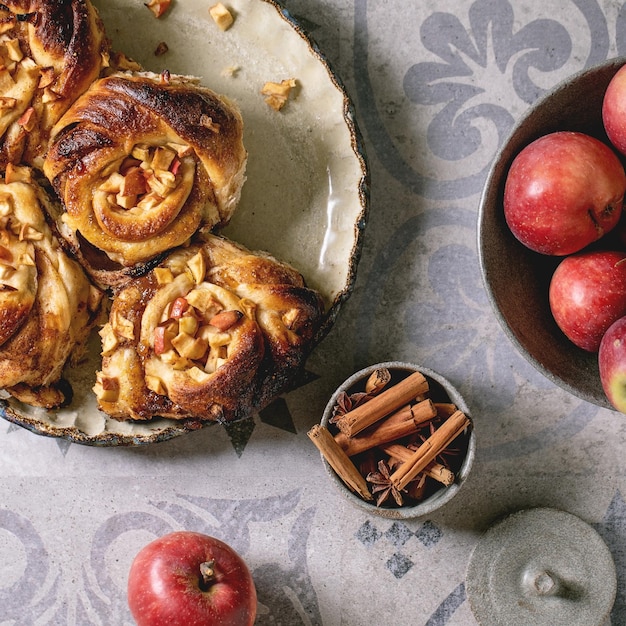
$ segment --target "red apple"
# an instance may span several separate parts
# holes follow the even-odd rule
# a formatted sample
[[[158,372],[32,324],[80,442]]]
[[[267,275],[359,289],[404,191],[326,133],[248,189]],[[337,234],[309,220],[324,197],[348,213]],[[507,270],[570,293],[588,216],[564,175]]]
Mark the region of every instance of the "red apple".
[[[506,221],[514,236],[527,247],[542,254],[563,256],[579,251],[614,228],[620,218],[626,185],[626,175],[618,157],[608,146],[595,138],[579,132],[559,131],[542,136],[524,148],[515,158],[506,178],[504,194],[504,212]]]
[[[626,413],[626,317],[622,317],[614,322],[605,333],[600,344],[598,355],[598,361],[601,384],[609,402],[620,412]]]
[[[615,251],[595,251],[580,253],[567,257],[560,262],[551,279],[549,290],[549,304],[556,323],[567,337],[578,347],[591,352],[597,352],[604,333],[613,322],[626,314],[626,253]]]
[[[615,74],[609,83],[604,95],[602,107],[602,117],[605,130],[610,141],[621,153],[626,154],[626,66],[622,66]]]
[[[231,547],[218,539],[199,533],[187,531],[179,531],[168,534],[149,543],[136,556],[131,566],[128,583],[128,601],[131,612],[138,626],[252,626],[255,619],[257,602],[255,585],[245,562]]]

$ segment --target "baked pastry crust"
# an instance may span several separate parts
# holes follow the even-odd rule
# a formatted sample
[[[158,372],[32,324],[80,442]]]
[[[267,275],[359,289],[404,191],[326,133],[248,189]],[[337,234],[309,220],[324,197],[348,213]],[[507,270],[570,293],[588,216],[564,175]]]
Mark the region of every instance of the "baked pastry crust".
[[[24,163],[41,167],[52,127],[78,96],[84,92],[108,62],[108,44],[99,15],[89,0],[5,0],[0,5],[0,56],[2,60],[0,75],[0,168],[4,169],[8,163]]]
[[[0,182],[0,387],[21,402],[50,409],[69,403],[72,392],[62,378],[65,365],[76,366],[95,324],[100,324],[105,301],[111,310],[101,330],[102,362],[94,388],[100,410],[116,420],[150,420],[158,416],[191,422],[239,420],[259,410],[293,385],[314,345],[326,310],[318,293],[306,287],[300,272],[264,252],[255,252],[212,233],[228,224],[240,200],[248,156],[243,143],[243,121],[237,105],[188,77],[146,72],[123,54],[111,51],[99,16],[89,0],[0,0],[0,172],[5,172]]]
[[[79,264],[67,256],[46,224],[44,207],[53,202],[42,186],[32,179],[32,172],[26,168],[11,169],[12,182],[0,181],[0,387],[16,398],[34,406],[55,407],[67,402],[67,387],[61,381],[64,365],[74,362],[83,355],[89,333],[98,320],[103,294],[90,283]]]
[[[294,269],[266,254],[250,251],[221,237],[204,233],[201,241],[175,252],[148,274],[129,283],[114,298],[108,323],[102,327],[103,361],[94,390],[101,410],[116,419],[146,420],[158,416],[171,418],[228,421],[245,417],[262,408],[293,383],[313,346],[324,308],[318,293],[306,287],[301,275]]]
[[[63,201],[65,212],[55,217],[59,231],[94,279],[104,285],[118,285],[129,277],[150,268],[144,266],[175,247],[187,242],[201,227],[218,228],[228,223],[238,202],[245,177],[247,154],[243,144],[243,121],[235,105],[189,78],[147,73],[117,73],[98,80],[81,96],[53,129],[53,137],[44,166],[44,172]]]

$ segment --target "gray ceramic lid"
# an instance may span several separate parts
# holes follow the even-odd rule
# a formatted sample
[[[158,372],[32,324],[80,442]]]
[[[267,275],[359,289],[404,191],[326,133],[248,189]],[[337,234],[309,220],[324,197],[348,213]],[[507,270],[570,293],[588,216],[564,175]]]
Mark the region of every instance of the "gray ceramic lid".
[[[481,626],[500,626],[514,624],[529,626],[555,626],[564,625],[599,626],[604,623],[612,608],[616,592],[616,574],[613,559],[605,543],[595,530],[575,515],[545,507],[517,512],[497,523],[482,536],[474,550],[467,570],[466,591],[474,615]]]

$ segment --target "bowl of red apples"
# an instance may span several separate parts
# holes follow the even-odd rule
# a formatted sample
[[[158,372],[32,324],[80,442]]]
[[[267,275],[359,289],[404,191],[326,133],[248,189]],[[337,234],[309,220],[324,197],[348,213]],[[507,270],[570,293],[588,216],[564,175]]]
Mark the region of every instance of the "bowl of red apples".
[[[626,209],[623,204],[626,192],[626,59],[614,59],[568,78],[536,102],[518,122],[494,160],[481,197],[478,222],[478,245],[481,268],[487,293],[504,331],[525,358],[549,379],[576,396],[597,405],[626,412]]]

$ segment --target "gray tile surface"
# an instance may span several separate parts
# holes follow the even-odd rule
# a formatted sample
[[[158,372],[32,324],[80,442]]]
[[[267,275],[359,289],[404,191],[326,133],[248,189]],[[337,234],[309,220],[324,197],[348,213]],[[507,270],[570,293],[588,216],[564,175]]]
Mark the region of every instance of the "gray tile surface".
[[[534,371],[515,351],[497,324],[482,286],[476,248],[476,212],[485,170],[516,119],[543,91],[574,72],[626,51],[626,9],[611,0],[520,0],[427,0],[286,0],[285,5],[308,28],[345,83],[354,100],[372,168],[372,205],[356,287],[332,331],[311,357],[308,368],[317,378],[284,398],[285,405],[229,432],[218,426],[146,448],[95,449],[38,436],[4,422],[0,426],[0,625],[132,625],[125,598],[126,574],[134,553],[155,535],[186,527],[218,536],[238,549],[251,566],[259,591],[258,625],[360,626],[364,624],[467,626],[475,623],[465,596],[465,571],[472,550],[482,532],[503,514],[533,506],[551,506],[576,514],[598,530],[611,549],[618,571],[618,592],[611,623],[626,624],[626,545],[625,417],[580,401],[558,388]],[[461,391],[471,409],[479,444],[471,478],[453,501],[428,519],[401,523],[365,516],[334,493],[305,431],[318,420],[333,389],[356,369],[384,360],[409,360],[441,372]]]

